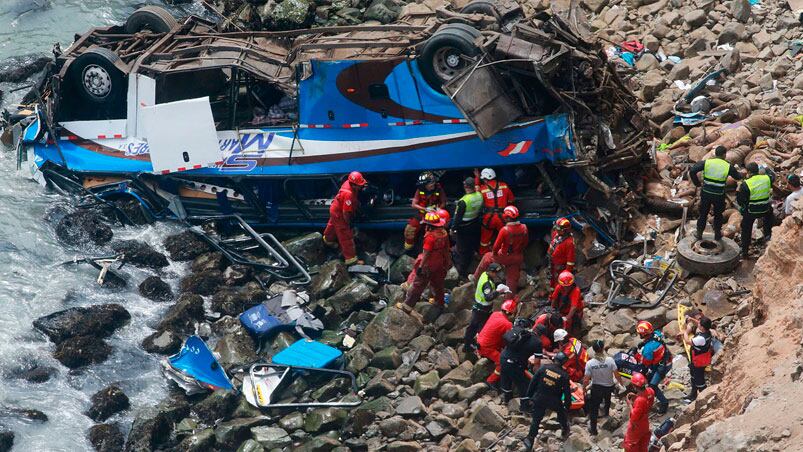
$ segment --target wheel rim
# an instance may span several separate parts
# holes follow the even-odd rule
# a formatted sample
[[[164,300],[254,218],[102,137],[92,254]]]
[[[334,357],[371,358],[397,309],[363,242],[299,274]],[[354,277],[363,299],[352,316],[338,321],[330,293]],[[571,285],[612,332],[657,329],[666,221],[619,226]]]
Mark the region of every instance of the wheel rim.
[[[701,255],[711,256],[720,254],[723,250],[722,245],[718,242],[713,240],[704,239],[696,241],[692,248],[694,251]]]
[[[463,55],[459,50],[453,47],[444,47],[437,50],[433,57],[433,67],[436,74],[441,81],[447,82],[453,78],[468,65],[468,58]]]
[[[84,90],[95,98],[102,99],[108,96],[112,90],[112,82],[109,72],[104,68],[100,66],[92,64],[83,69],[82,78]]]

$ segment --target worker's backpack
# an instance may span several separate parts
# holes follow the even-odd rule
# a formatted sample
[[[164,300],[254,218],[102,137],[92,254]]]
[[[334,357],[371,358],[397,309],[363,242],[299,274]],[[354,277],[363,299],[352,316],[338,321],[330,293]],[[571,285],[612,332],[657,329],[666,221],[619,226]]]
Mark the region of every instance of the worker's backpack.
[[[503,335],[503,339],[505,342],[507,347],[513,350],[516,350],[525,344],[533,334],[532,330],[529,327],[515,326]]]

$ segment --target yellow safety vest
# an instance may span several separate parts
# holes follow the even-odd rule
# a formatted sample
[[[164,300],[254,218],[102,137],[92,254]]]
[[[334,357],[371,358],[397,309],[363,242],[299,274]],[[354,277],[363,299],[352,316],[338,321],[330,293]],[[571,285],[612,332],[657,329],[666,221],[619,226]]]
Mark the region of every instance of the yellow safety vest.
[[[704,182],[703,185],[703,191],[712,194],[720,195],[724,193],[725,184],[730,170],[730,164],[725,160],[717,158],[705,160],[703,175]]]
[[[472,193],[466,194],[459,200],[464,202],[466,207],[462,218],[463,222],[467,222],[471,221],[475,219],[479,216],[482,206],[483,201],[482,196],[479,192],[474,192]]]
[[[771,180],[768,175],[756,175],[749,178],[745,181],[749,190],[749,195],[748,212],[752,214],[762,214],[767,212],[770,208]]]
[[[487,282],[490,282],[492,289],[495,290],[496,286],[493,280],[490,279],[487,272],[483,272],[480,277],[478,281],[477,286],[475,290],[475,302],[480,305],[487,306],[492,303],[486,299],[482,289]]]

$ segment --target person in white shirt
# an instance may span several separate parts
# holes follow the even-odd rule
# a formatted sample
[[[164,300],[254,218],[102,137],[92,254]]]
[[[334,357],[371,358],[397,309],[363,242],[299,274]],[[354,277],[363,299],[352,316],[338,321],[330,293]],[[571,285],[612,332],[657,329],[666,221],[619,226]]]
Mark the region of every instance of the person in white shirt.
[[[603,409],[603,417],[608,416],[613,391],[617,381],[621,386],[622,382],[614,359],[606,354],[603,340],[594,340],[591,345],[595,356],[587,362],[583,382],[586,391],[590,390],[590,397],[586,398],[586,410],[590,419],[589,432],[593,435],[597,435],[597,420],[599,416],[599,411],[601,404]]]
[[[803,189],[801,189],[801,183],[799,175],[788,175],[787,180],[788,184],[792,190],[793,190],[791,194],[787,196],[784,202],[784,213],[787,215],[791,215],[793,207],[793,203],[797,200],[803,198]]]

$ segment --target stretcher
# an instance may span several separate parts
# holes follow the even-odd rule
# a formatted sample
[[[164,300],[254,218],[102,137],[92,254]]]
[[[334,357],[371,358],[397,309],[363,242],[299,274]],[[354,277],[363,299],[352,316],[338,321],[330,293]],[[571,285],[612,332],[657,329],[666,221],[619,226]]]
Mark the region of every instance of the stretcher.
[[[572,381],[570,382],[571,396],[572,401],[569,410],[578,410],[583,408],[585,403],[585,392],[583,386],[580,384]]]
[[[163,371],[166,377],[177,383],[188,395],[221,389],[233,390],[234,386],[224,370],[220,365],[204,341],[197,336],[190,336],[185,342],[181,350],[176,354],[162,361]]]

